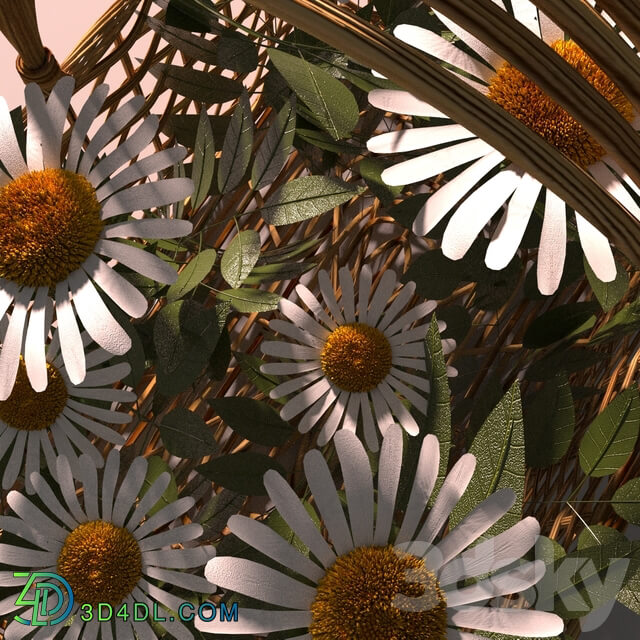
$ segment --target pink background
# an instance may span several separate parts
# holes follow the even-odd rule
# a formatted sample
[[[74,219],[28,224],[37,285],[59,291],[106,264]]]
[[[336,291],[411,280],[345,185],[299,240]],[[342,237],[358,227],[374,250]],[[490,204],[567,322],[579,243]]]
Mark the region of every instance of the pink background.
[[[54,54],[61,63],[82,37],[99,17],[113,4],[114,0],[36,0],[39,27],[43,42]],[[0,33],[0,93],[7,101],[10,108],[23,104],[23,89],[24,85],[15,68],[16,53],[4,36]]]

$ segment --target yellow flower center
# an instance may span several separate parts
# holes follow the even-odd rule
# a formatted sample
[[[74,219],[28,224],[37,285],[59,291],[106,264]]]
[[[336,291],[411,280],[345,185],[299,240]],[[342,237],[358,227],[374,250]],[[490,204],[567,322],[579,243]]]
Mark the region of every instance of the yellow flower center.
[[[47,363],[48,387],[42,392],[35,392],[28,379],[26,367],[21,357],[19,364],[15,384],[11,394],[7,400],[0,402],[0,420],[16,429],[30,431],[40,430],[50,427],[62,412],[67,403],[68,395],[66,384],[59,371],[51,364]]]
[[[0,189],[0,276],[23,286],[54,286],[80,267],[93,250],[103,227],[100,215],[101,207],[97,200],[94,189],[85,177],[62,169],[45,169],[24,174]]]
[[[321,363],[323,371],[329,380],[342,390],[353,392],[367,392],[377,387],[384,379],[390,371],[392,364],[392,348],[384,334],[378,329],[362,323],[351,323],[336,328],[328,337],[321,353]]]
[[[508,111],[512,115],[521,121],[581,167],[586,168],[598,162],[606,153],[604,148],[566,111],[549,97],[528,78],[518,70],[508,63],[504,63],[492,79],[489,86],[488,97]],[[633,119],[633,106],[620,90],[584,51],[573,41],[558,40],[551,45],[554,50],[573,67],[629,122]]]
[[[319,583],[316,597],[311,607],[312,617],[310,631],[312,640],[445,640],[447,619],[446,599],[433,573],[426,568],[422,559],[388,547],[360,547],[338,558]],[[406,600],[398,606],[401,596],[417,600]]]
[[[81,524],[69,533],[58,556],[57,573],[68,581],[72,589],[75,601],[82,604],[86,603],[94,605],[104,602],[115,606],[131,593],[141,577],[142,559],[140,548],[132,534],[126,529],[102,520],[96,520]]]

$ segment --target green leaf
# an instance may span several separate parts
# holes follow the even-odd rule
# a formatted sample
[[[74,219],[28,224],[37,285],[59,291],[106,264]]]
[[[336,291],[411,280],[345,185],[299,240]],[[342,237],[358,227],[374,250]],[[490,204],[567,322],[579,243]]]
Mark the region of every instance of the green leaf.
[[[384,206],[390,206],[398,195],[402,192],[403,186],[396,186],[390,187],[382,180],[381,175],[382,171],[386,168],[384,162],[376,158],[365,158],[358,164],[358,170],[373,195],[377,197]]]
[[[599,329],[591,341],[592,343],[602,342],[612,339],[618,341],[624,334],[633,333],[640,329],[640,298],[638,298],[616,313],[612,319]]]
[[[438,493],[446,475],[453,440],[450,393],[446,367],[436,315],[434,312],[425,341],[425,349],[427,357],[427,370],[429,374],[430,385],[429,400],[425,422],[425,431],[429,434],[433,434],[438,438],[440,445],[440,462],[438,476],[432,496]]]
[[[235,288],[219,292],[217,295],[218,299],[229,301],[236,310],[245,313],[257,313],[275,310],[278,306],[281,296],[278,294],[258,289],[248,288]]]
[[[266,395],[269,395],[270,391],[276,387],[281,381],[277,376],[264,374],[259,370],[264,363],[263,360],[253,355],[240,352],[234,352],[234,356],[238,362],[243,372],[250,382],[255,385],[258,389]]]
[[[163,133],[170,137],[175,136],[177,142],[182,145],[189,148],[194,148],[196,144],[196,140],[197,130],[200,119],[200,115],[194,114],[174,114],[169,117],[162,129]],[[214,140],[223,140],[229,125],[231,119],[230,115],[215,116],[209,115],[208,118],[213,134]]]
[[[253,120],[248,93],[244,90],[235,109],[225,136],[218,174],[218,186],[220,193],[225,194],[234,189],[241,181],[244,176],[251,157],[253,145]]]
[[[199,415],[183,407],[178,407],[167,414],[162,418],[158,426],[164,445],[171,454],[183,458],[198,458],[215,453],[219,448],[210,428]]]
[[[411,230],[418,214],[429,198],[429,194],[417,194],[406,198],[389,209],[387,213],[394,218],[396,222],[405,228]],[[426,236],[432,237],[431,232]]]
[[[255,267],[250,274],[245,280],[245,284],[256,284],[269,283],[279,281],[290,280],[298,277],[316,266],[316,263],[274,263]]]
[[[509,512],[486,533],[487,537],[498,534],[516,524],[521,519],[525,480],[525,455],[522,411],[519,387],[517,381],[491,413],[475,437],[469,451],[476,456],[477,466],[472,479],[466,491],[452,512],[449,526],[453,528],[482,501],[500,489],[510,488],[516,493],[516,500]]]
[[[243,90],[241,82],[212,73],[164,63],[158,63],[150,68],[150,73],[163,82],[164,86],[175,91],[180,95],[201,103],[210,104],[219,104],[238,98]]]
[[[285,183],[268,198],[261,210],[261,215],[266,222],[276,226],[295,223],[315,217],[347,202],[364,191],[364,187],[358,187],[343,181],[323,176],[315,175],[295,179]]]
[[[564,348],[547,353],[543,357],[532,364],[527,370],[525,375],[528,380],[539,381],[550,379],[556,375],[559,370],[563,370],[568,374],[587,369],[601,362],[606,358],[606,354],[592,350],[586,347],[573,347],[569,349]]]
[[[147,22],[151,29],[160,35],[165,40],[174,47],[188,56],[203,62],[214,65],[217,63],[216,52],[216,41],[210,40],[194,35],[187,30],[166,24],[152,17],[148,17]]]
[[[220,320],[216,309],[209,309],[192,300],[180,300],[166,305],[158,314],[154,322],[153,337],[157,355],[156,366],[158,392],[171,397],[188,389],[205,367],[218,341],[220,333],[219,324]]]
[[[532,395],[525,404],[524,417],[527,467],[544,468],[560,461],[567,452],[572,439],[575,426],[575,413],[572,394],[566,373],[562,371],[545,383],[541,390]]]
[[[229,518],[240,511],[247,496],[223,488],[220,492],[213,496],[200,513],[197,520],[203,527],[203,534],[200,540],[214,540],[221,536],[222,532],[227,525]]]
[[[229,332],[224,326],[217,344],[213,352],[209,361],[208,373],[213,380],[222,381],[226,375],[231,359],[231,344]]]
[[[410,0],[373,0],[373,4],[376,9],[376,11],[386,26],[391,26],[400,13],[409,9],[416,4]]]
[[[169,473],[170,477],[170,481],[165,491],[152,508],[146,513],[150,516],[166,506],[174,502],[178,499],[178,490],[176,482],[170,467],[163,459],[158,456],[151,456],[148,460],[147,472],[139,496],[141,499],[151,487],[159,476],[164,473]]]
[[[217,251],[213,249],[206,249],[193,256],[180,273],[175,283],[170,286],[167,292],[167,298],[168,302],[173,302],[182,298],[188,293],[197,287],[210,273],[215,263],[217,256]]]
[[[234,237],[229,246],[224,253],[221,262],[221,273],[228,284],[233,288],[237,288],[243,283],[254,267],[260,255],[261,243],[259,234],[253,230],[241,231]]]
[[[192,168],[192,178],[195,187],[191,200],[192,209],[197,209],[204,201],[208,195],[213,180],[215,165],[215,153],[213,133],[209,119],[204,107],[200,113],[195,143],[194,156]]]
[[[347,137],[356,125],[359,117],[359,110],[355,98],[345,85],[325,71],[303,59],[275,49],[269,49],[269,57],[277,69],[282,75],[298,97],[311,111],[320,125],[336,140]]]
[[[295,134],[296,121],[295,98],[291,98],[279,112],[269,128],[267,134],[256,152],[251,175],[252,188],[256,191],[271,184],[279,175],[289,156]]]
[[[608,527],[596,524],[584,528],[578,537],[577,548],[581,550],[604,544],[617,543],[625,540],[625,536],[618,530]]]
[[[631,524],[640,525],[640,478],[634,478],[623,485],[616,491],[613,497],[612,506],[618,515]]]
[[[352,156],[356,156],[366,152],[366,146],[356,144],[349,142],[335,141],[329,134],[319,129],[297,128],[296,130],[296,134],[300,139],[314,147],[335,154],[342,154]]]
[[[598,306],[596,302],[576,302],[556,307],[537,317],[528,327],[523,340],[523,346],[531,349],[546,347],[560,340],[576,336],[594,326],[596,321],[595,313]]]
[[[414,281],[416,285],[416,291],[419,295],[428,299],[440,300],[450,296],[457,288],[463,280],[465,270],[461,261],[454,261],[444,256],[441,249],[427,251],[412,262],[409,268],[402,278],[402,282]]]
[[[629,609],[640,616],[640,548],[637,548],[633,557],[631,566],[627,574],[624,586],[617,595],[617,600]]]
[[[265,403],[247,397],[225,397],[210,400],[209,403],[227,425],[243,437],[255,443],[271,446],[278,446],[284,444],[294,432],[293,427],[287,422],[281,419],[278,413]]]
[[[615,279],[610,282],[604,282],[598,279],[585,257],[584,262],[585,272],[596,297],[604,312],[608,312],[623,298],[626,293],[629,286],[629,276],[625,270],[618,264],[616,264],[617,272]]]
[[[185,30],[204,33],[212,30],[213,26],[211,22],[210,14],[196,3],[185,0],[169,0],[165,20],[168,25]]]
[[[232,28],[224,30],[218,38],[217,45],[217,64],[222,67],[240,73],[249,73],[258,67],[258,51],[255,44],[245,35]]]
[[[217,484],[236,492],[252,496],[267,495],[263,482],[263,477],[267,470],[273,469],[285,476],[284,468],[273,459],[263,454],[247,451],[218,457],[202,465],[196,467],[196,471]]]
[[[640,427],[640,398],[636,388],[631,388],[619,394],[596,418],[587,429],[580,444],[579,453],[581,467],[585,474],[594,477],[602,477],[612,474],[625,464],[634,449]]]

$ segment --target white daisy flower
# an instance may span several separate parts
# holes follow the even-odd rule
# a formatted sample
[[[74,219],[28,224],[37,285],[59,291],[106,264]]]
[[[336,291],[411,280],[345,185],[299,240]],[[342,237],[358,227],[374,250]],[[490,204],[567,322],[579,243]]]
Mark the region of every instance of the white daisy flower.
[[[46,308],[53,302],[60,335],[61,350],[70,381],[79,384],[87,373],[78,319],[94,341],[112,354],[122,355],[132,346],[128,336],[109,311],[98,292],[98,287],[129,315],[140,318],[149,306],[144,296],[105,261],[114,260],[151,279],[168,284],[176,279],[176,271],[160,258],[121,240],[132,237],[172,238],[191,233],[190,221],[159,218],[134,220],[128,213],[157,207],[186,198],[193,190],[191,179],[177,178],[131,185],[169,167],[186,156],[185,149],[177,147],[161,151],[130,164],[152,141],[159,125],[157,116],[148,116],[126,140],[102,157],[103,150],[123,129],[143,106],[144,98],[138,95],[113,112],[85,145],[85,139],[108,94],[107,84],[98,86],[81,109],[72,128],[66,157],[61,159],[63,132],[74,87],[74,79],[66,76],[55,85],[47,101],[36,83],[25,86],[27,115],[26,160],[16,138],[6,101],[0,97],[0,270],[0,316],[10,309],[10,320],[0,352],[0,401],[11,394],[23,345],[28,378],[36,391],[44,390],[48,381],[44,342],[53,318]]]
[[[341,638],[468,640],[482,637],[467,630],[495,632],[518,637],[550,637],[561,633],[564,624],[558,616],[545,612],[483,605],[492,599],[526,590],[541,580],[546,566],[540,560],[513,566],[535,543],[539,534],[538,520],[528,517],[506,531],[468,548],[506,513],[516,498],[510,489],[499,491],[485,500],[443,538],[438,535],[472,478],[476,462],[472,454],[463,455],[448,475],[424,524],[420,524],[436,480],[439,462],[439,444],[434,435],[424,438],[416,476],[399,530],[393,524],[402,460],[403,438],[401,427],[394,425],[387,430],[380,453],[376,500],[369,458],[362,444],[353,433],[343,430],[334,439],[344,481],[346,510],[342,505],[328,466],[318,450],[307,452],[303,463],[309,487],[328,535],[328,542],[286,480],[273,470],[264,475],[265,486],[276,509],[310,552],[309,558],[266,525],[238,514],[229,518],[229,530],[247,544],[281,564],[289,575],[251,560],[237,557],[218,557],[206,563],[205,577],[223,588],[284,609],[277,610],[241,608],[237,622],[195,622],[200,631],[222,634],[261,634],[298,630],[294,640],[333,640]],[[459,582],[478,577],[472,586],[459,587]]]
[[[460,259],[497,211],[505,207],[504,213],[492,236],[486,255],[486,265],[499,271],[510,262],[517,250],[536,204],[544,211],[537,268],[538,286],[543,294],[552,294],[559,285],[566,253],[567,223],[566,204],[550,190],[461,125],[443,121],[435,126],[419,127],[381,134],[368,141],[368,149],[377,153],[411,152],[438,146],[438,148],[390,167],[383,172],[382,178],[389,185],[412,184],[458,167],[467,167],[429,198],[415,220],[413,232],[424,236],[457,206],[444,232],[441,249],[450,259]],[[445,63],[461,79],[500,105],[593,176],[603,187],[640,220],[640,209],[628,189],[640,196],[640,189],[585,129],[523,74],[476,38],[436,11],[440,20],[478,55],[478,60],[435,33],[409,24],[398,25],[393,32],[396,37]],[[586,53],[574,42],[564,40],[564,33],[528,0],[512,0],[513,15],[580,72],[637,129],[640,123],[630,102]],[[597,277],[605,282],[615,279],[617,269],[608,239],[579,213],[575,212],[577,231],[586,258]],[[447,116],[407,92],[394,90],[375,90],[369,93],[369,101],[374,106],[387,111],[446,120]],[[502,0],[493,0],[503,8]]]
[[[130,365],[124,362],[109,366],[101,366],[113,356],[100,347],[86,354],[88,372],[83,382],[76,384],[70,381],[60,350],[59,333],[55,332],[46,354],[48,384],[44,391],[36,392],[29,382],[24,360],[20,358],[15,385],[8,399],[0,402],[0,458],[9,455],[2,478],[2,487],[5,491],[13,486],[23,468],[27,493],[35,493],[30,477],[33,471],[39,471],[43,453],[50,472],[56,477],[56,456],[61,453],[66,456],[75,474],[79,473],[79,463],[76,449],[90,457],[99,469],[104,465],[103,456],[87,437],[86,432],[117,445],[124,445],[125,437],[106,425],[130,423],[132,417],[127,413],[95,405],[99,403],[128,403],[136,400],[136,395],[129,390],[112,388],[113,384],[123,379],[130,371]],[[83,342],[88,345],[92,342],[87,333],[82,333]]]
[[[147,515],[167,489],[171,475],[162,473],[138,501],[147,471],[147,460],[141,457],[134,458],[116,493],[116,486],[120,469],[120,456],[116,449],[108,454],[100,484],[95,464],[89,456],[82,454],[79,479],[83,487],[82,505],[78,498],[70,464],[64,455],[57,458],[57,474],[64,503],[39,473],[33,472],[31,479],[39,497],[46,506],[46,512],[15,490],[8,494],[7,502],[17,516],[0,516],[0,527],[30,543],[35,549],[0,543],[0,563],[31,572],[42,571],[57,573],[70,584],[74,598],[71,623],[43,627],[33,636],[34,640],[57,637],[95,639],[100,631],[100,637],[125,640],[157,638],[148,621],[134,621],[133,602],[146,603],[151,611],[156,603],[176,613],[183,600],[166,589],[173,586],[200,593],[210,594],[216,588],[202,577],[179,570],[198,568],[215,555],[215,548],[208,546],[175,549],[172,545],[189,545],[202,534],[202,526],[196,523],[182,525],[178,519],[194,505],[193,497],[184,497],[163,507],[153,515]],[[115,622],[98,622],[96,610],[91,621],[83,622],[78,610],[81,604],[95,605],[101,602],[109,603],[115,611],[124,602],[130,615],[127,621],[114,616]],[[0,601],[0,614],[21,614],[22,606],[16,606],[15,601],[26,578],[14,577],[13,571],[0,571],[0,586],[18,587],[17,592]],[[179,640],[192,640],[192,634],[182,623],[165,614],[166,621],[158,623]],[[33,628],[14,620],[4,629],[5,640],[16,640],[30,633]],[[31,618],[29,611],[21,617]]]
[[[413,436],[419,432],[418,424],[397,394],[403,397],[422,414],[426,414],[429,381],[409,371],[426,371],[424,340],[428,330],[427,322],[409,329],[414,322],[426,320],[436,306],[435,302],[427,301],[402,312],[414,294],[415,284],[411,281],[396,291],[397,278],[393,271],[387,269],[382,276],[375,293],[371,296],[372,276],[370,268],[365,264],[360,273],[357,299],[351,274],[345,266],[339,270],[339,279],[342,296],[337,300],[329,275],[326,271],[319,271],[318,280],[325,306],[303,285],[296,286],[296,293],[311,313],[283,297],[278,308],[288,321],[276,319],[270,321],[270,328],[295,341],[265,341],[262,345],[263,354],[297,361],[264,364],[261,369],[266,374],[295,376],[270,391],[272,399],[295,394],[282,408],[280,414],[283,419],[288,420],[303,413],[298,426],[300,433],[306,433],[325,416],[318,442],[322,446],[330,440],[339,427],[355,431],[361,415],[365,440],[370,450],[376,451],[379,445],[376,427],[384,434],[389,425],[397,421]],[[444,340],[443,345],[446,354],[456,346],[454,340]],[[449,369],[450,375],[456,375],[455,369]]]

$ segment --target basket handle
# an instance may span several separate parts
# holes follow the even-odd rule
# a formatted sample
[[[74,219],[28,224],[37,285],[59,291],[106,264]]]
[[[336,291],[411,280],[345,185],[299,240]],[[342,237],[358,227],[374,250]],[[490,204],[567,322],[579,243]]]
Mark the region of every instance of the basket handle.
[[[42,88],[44,92],[48,93],[63,73],[58,62],[50,50],[43,45],[38,27],[35,5],[35,0],[0,0],[0,29],[18,53],[16,68],[25,83],[35,82]]]

